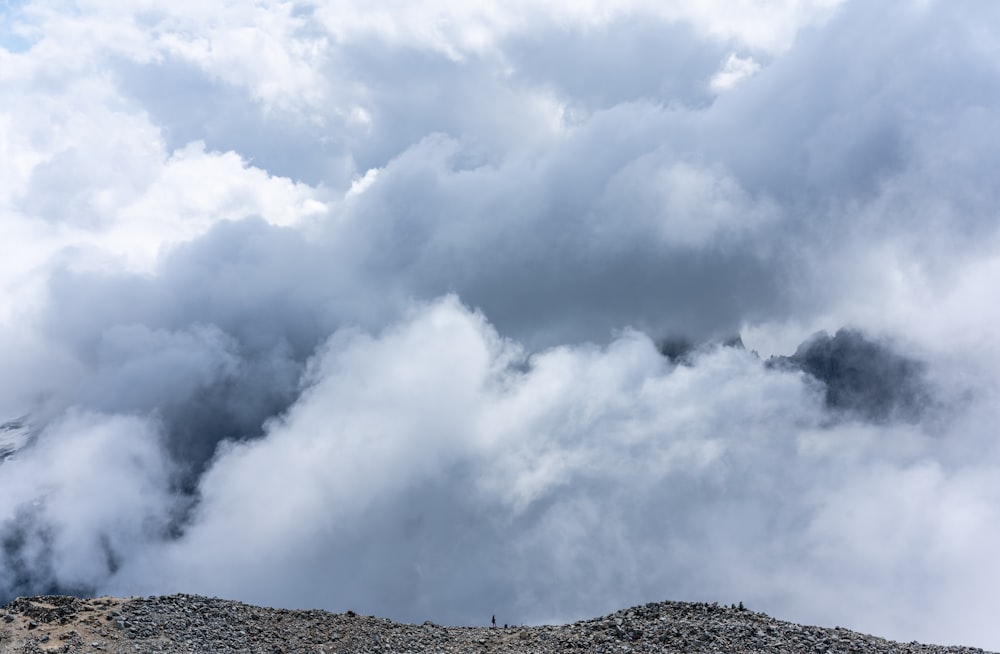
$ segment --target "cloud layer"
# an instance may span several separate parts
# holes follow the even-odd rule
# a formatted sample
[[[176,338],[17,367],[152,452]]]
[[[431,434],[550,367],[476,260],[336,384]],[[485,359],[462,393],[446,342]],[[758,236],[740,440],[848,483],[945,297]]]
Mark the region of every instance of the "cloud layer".
[[[0,480],[0,594],[199,592],[286,606],[352,609],[409,620],[469,623],[565,620],[665,598],[745,603],[790,619],[852,627],[893,637],[1000,647],[991,631],[1000,503],[995,288],[1000,262],[996,215],[998,10],[991,2],[918,2],[592,3],[510,6],[429,2],[377,10],[348,3],[121,3],[7,3],[0,14],[0,215],[8,248],[0,264],[0,371]],[[663,356],[663,341],[694,344],[681,358]],[[718,345],[739,334],[747,349]]]

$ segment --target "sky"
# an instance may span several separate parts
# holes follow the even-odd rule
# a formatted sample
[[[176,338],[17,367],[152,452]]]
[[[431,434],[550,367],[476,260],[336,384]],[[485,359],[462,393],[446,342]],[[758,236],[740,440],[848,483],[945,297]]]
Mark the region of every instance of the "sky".
[[[739,603],[784,619],[859,630],[893,639],[999,648],[996,589],[1000,584],[1000,335],[996,283],[1000,276],[1000,5],[990,0],[746,0],[470,2],[8,0],[0,3],[0,519],[0,598],[43,593],[139,595],[190,592],[292,608],[320,608],[450,624],[565,622],[663,599]]]

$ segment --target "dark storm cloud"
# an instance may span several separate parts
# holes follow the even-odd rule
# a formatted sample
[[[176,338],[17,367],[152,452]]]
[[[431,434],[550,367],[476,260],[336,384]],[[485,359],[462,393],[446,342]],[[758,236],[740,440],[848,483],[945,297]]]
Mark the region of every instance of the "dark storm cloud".
[[[165,261],[158,275],[56,273],[52,278],[50,312],[43,327],[53,339],[70,347],[80,365],[78,386],[56,401],[87,406],[103,412],[138,414],[156,413],[169,434],[168,449],[185,465],[200,473],[220,441],[258,436],[264,420],[283,411],[296,396],[305,359],[336,325],[336,289],[319,277],[313,286],[294,291],[298,279],[316,278],[323,269],[296,232],[249,220],[220,226],[199,241],[178,249]]]
[[[652,175],[667,167],[660,193],[683,209],[689,195],[698,203],[699,182],[725,193],[728,189],[710,173],[676,174],[660,153],[646,154],[654,146],[644,138],[662,118],[653,110],[630,105],[598,118],[564,143],[557,156],[540,160],[519,157],[498,166],[461,167],[462,143],[442,137],[430,138],[387,165],[373,185],[348,207],[348,238],[370,252],[369,274],[426,297],[454,290],[484,310],[507,332],[531,340],[541,334],[550,343],[559,339],[604,339],[623,322],[655,330],[673,327],[702,332],[734,331],[746,315],[781,303],[775,269],[756,254],[725,243],[730,219],[736,232],[761,209],[734,189],[732,201],[723,195],[719,228],[698,226],[707,233],[691,235],[692,222],[671,226],[670,206],[659,209],[666,217],[631,211],[628,204],[637,204],[633,157],[648,157],[637,165]],[[605,147],[602,158],[589,155],[601,142]],[[403,209],[387,199],[409,198]]]

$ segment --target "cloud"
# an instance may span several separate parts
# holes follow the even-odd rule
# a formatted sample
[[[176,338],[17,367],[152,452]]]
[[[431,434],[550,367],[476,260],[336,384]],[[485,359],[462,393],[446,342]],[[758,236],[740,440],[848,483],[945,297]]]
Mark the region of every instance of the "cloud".
[[[722,92],[734,86],[744,79],[750,77],[758,72],[762,66],[751,57],[740,57],[732,52],[726,59],[723,66],[711,79],[710,86],[715,92]]]
[[[449,298],[414,311],[406,320],[376,335],[353,331],[332,336],[310,363],[305,391],[282,417],[269,423],[264,439],[224,448],[200,485],[202,500],[183,536],[130,561],[108,588],[153,591],[183,589],[290,605],[302,603],[385,613],[415,622],[434,614],[459,623],[479,623],[498,610],[510,621],[565,620],[666,595],[744,601],[813,621],[859,621],[851,606],[874,612],[864,627],[939,639],[913,616],[914,603],[887,611],[876,608],[896,605],[901,587],[920,601],[921,610],[941,610],[962,592],[988,605],[988,584],[972,580],[985,572],[964,558],[997,541],[988,500],[997,489],[981,464],[946,465],[939,456],[970,438],[958,430],[943,437],[903,423],[879,426],[853,421],[830,425],[821,389],[801,372],[769,368],[745,350],[716,347],[701,351],[688,366],[673,366],[643,334],[628,332],[606,346],[565,346],[530,355],[498,334],[482,317]],[[952,623],[966,635],[981,634],[982,615],[948,612]],[[904,587],[891,579],[905,573]]]
[[[142,419],[71,410],[37,435],[34,445],[4,462],[0,486],[6,499],[3,507],[0,578],[6,593],[73,592],[93,592],[120,565],[121,557],[163,538],[175,499],[169,489],[171,467],[162,450],[157,426]]]
[[[348,608],[406,619],[466,623],[566,620],[661,598],[740,602],[791,619],[848,626],[908,641],[913,638],[994,646],[991,553],[996,547],[996,369],[1000,361],[993,283],[1000,260],[996,188],[995,5],[932,2],[582,3],[511,7],[430,2],[378,10],[360,5],[82,2],[74,7],[38,0],[4,11],[0,23],[0,215],[7,247],[0,270],[0,424],[26,416],[15,437],[1,439],[0,593],[196,591],[289,606]],[[662,344],[692,344],[681,358],[664,356]],[[790,355],[795,366],[766,366],[770,355]],[[747,349],[717,345],[739,334]]]
[[[605,604],[642,596],[654,586],[647,578],[635,593],[625,590],[642,575],[641,559],[614,564],[623,549],[646,550],[657,528],[649,525],[630,539],[627,532],[648,509],[652,517],[680,500],[661,496],[672,480],[697,496],[702,474],[725,485],[725,460],[747,450],[724,425],[739,419],[748,428],[740,437],[751,441],[774,437],[771,421],[779,415],[793,423],[820,413],[815,393],[798,375],[768,371],[748,353],[731,350],[714,351],[701,366],[675,370],[642,334],[627,333],[607,347],[557,348],[528,357],[515,343],[503,340],[482,318],[450,298],[416,310],[408,319],[378,335],[342,331],[329,340],[310,363],[302,396],[258,441],[223,449],[201,484],[202,501],[184,537],[166,546],[162,559],[135,573],[141,578],[170,578],[179,587],[196,586],[207,592],[296,601],[304,571],[327,578],[311,592],[321,603],[387,610],[412,620],[442,603],[449,619],[469,622],[489,612],[494,593],[516,599],[512,620],[580,612],[565,589],[580,588],[593,597],[609,591]],[[401,569],[404,579],[383,578],[364,591],[371,575],[364,552],[374,522],[381,560]],[[576,520],[608,521],[609,539],[596,535],[598,549],[574,543],[590,529]],[[677,409],[706,394],[735,415],[713,416],[703,399],[684,410]],[[584,583],[585,576],[607,556],[610,570],[597,584]],[[628,517],[606,514],[627,495],[633,496]],[[267,571],[246,582],[246,569],[270,561]],[[760,381],[747,397],[747,380],[732,380],[734,370]],[[461,599],[438,595],[441,588],[464,587]],[[467,595],[482,584],[497,586],[480,598]],[[553,566],[551,574],[532,580],[522,575]],[[450,567],[456,544],[463,544],[460,563]],[[391,602],[383,596],[385,583],[398,593]],[[578,569],[562,557],[583,559]]]

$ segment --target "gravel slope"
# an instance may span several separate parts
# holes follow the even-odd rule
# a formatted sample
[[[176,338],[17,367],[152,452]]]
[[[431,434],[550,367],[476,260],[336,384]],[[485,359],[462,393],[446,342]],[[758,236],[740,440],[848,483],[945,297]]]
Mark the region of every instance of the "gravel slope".
[[[292,611],[258,607],[236,602],[186,595],[128,599],[104,598],[84,600],[58,596],[19,598],[0,611],[0,653],[29,652],[184,652],[323,653],[430,652],[484,654],[502,653],[600,652],[736,653],[740,652],[889,654],[982,653],[981,649],[897,643],[845,630],[804,626],[778,620],[740,608],[696,603],[662,602],[626,609],[605,617],[559,626],[495,628],[445,627],[436,624],[408,625],[352,613],[334,614],[323,611]]]

